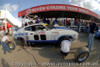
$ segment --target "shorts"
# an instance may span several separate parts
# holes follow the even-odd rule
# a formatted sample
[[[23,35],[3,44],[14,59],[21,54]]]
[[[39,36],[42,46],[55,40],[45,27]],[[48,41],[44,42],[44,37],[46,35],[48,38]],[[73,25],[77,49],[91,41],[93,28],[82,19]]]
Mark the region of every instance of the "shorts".
[[[62,55],[67,56],[68,54],[68,52],[66,53],[62,51],[60,51]]]

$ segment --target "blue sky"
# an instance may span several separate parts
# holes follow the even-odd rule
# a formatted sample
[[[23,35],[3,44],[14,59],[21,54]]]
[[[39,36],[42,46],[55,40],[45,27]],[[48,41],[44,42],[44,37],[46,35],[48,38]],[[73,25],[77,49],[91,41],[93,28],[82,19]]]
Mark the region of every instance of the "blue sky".
[[[89,9],[95,12],[100,15],[100,7],[99,9],[100,5],[100,0],[4,0],[0,0],[0,9],[8,8],[6,9],[9,10],[14,17],[18,18],[18,13],[21,9],[22,10],[33,7],[46,4],[63,4],[66,3],[64,4],[69,4],[78,6]],[[62,2],[64,1],[64,3]]]

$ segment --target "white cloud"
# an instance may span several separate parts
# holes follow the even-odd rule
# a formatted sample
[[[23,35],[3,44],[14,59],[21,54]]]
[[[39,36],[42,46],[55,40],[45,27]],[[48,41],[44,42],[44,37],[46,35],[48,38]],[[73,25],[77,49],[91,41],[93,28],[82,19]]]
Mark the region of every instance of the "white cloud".
[[[100,2],[100,0],[95,0],[99,2]]]
[[[100,11],[100,0],[69,0],[69,1],[71,4],[72,5],[80,6],[84,8],[86,8],[93,11]]]
[[[81,5],[81,3],[85,0],[69,0],[69,3],[70,1],[72,5],[77,5],[75,6]]]
[[[2,7],[2,9],[5,9],[11,12],[16,11],[18,7],[18,5],[14,5],[8,4],[4,4]]]

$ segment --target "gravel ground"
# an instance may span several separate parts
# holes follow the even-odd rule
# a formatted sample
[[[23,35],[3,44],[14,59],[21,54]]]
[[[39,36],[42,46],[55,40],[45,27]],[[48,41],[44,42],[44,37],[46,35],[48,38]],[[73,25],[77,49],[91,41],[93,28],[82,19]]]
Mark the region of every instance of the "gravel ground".
[[[90,56],[87,60],[83,62],[85,65],[77,64],[79,65],[75,64],[77,65],[70,65],[72,62],[72,64],[75,63],[75,55],[74,57],[77,48],[84,46],[88,45],[87,44],[88,36],[86,34],[80,33],[79,38],[76,42],[73,42],[71,46],[71,50],[69,54],[68,55],[65,60],[63,60],[61,55],[59,51],[60,51],[59,48],[57,48],[55,49],[53,44],[33,44],[33,46],[26,48],[28,49],[24,49],[19,45],[23,45],[22,44],[20,41],[16,40],[14,40],[16,44],[16,46],[15,50],[12,50],[9,54],[7,51],[5,55],[3,52],[3,50],[1,44],[0,47],[0,61],[1,59],[0,63],[0,67],[100,67],[99,63],[100,65],[100,39],[98,39],[96,38],[94,43],[93,50],[90,54]],[[58,65],[62,63],[66,63],[66,66]],[[86,64],[84,63],[90,63],[90,65],[86,66]],[[13,38],[11,37],[9,38],[13,40]],[[47,65],[50,63],[51,63],[51,65]],[[97,65],[93,65],[93,63],[95,64]]]

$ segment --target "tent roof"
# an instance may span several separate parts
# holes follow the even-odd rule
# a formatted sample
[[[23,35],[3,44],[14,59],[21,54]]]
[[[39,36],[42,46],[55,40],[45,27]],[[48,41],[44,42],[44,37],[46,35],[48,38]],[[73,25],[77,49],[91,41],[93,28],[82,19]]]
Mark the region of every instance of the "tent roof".
[[[19,12],[18,15],[18,17],[24,17],[25,15],[29,15],[29,17],[34,17],[31,15],[37,15],[41,17],[42,19],[42,17],[49,18],[53,18],[57,17],[55,18],[60,17],[66,17],[73,18],[86,19],[90,19],[91,16],[94,17],[95,21],[98,22],[100,21],[100,16],[93,12],[87,9],[80,7],[71,5],[61,4],[50,4],[46,5],[42,5],[34,7],[27,9],[24,10]]]

